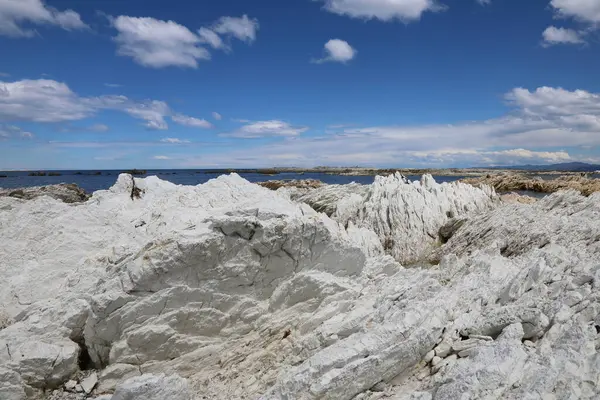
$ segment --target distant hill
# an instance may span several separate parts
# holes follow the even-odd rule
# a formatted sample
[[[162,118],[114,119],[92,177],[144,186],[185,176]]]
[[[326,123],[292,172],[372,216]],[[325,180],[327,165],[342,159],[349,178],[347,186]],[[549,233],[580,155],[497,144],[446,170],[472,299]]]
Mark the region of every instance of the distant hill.
[[[600,171],[600,165],[596,164],[591,164],[580,162],[571,162],[569,163],[564,163],[545,165],[532,165],[530,164],[526,165],[514,166],[505,166],[491,167],[491,169],[504,169],[519,170],[542,171],[554,171],[577,172],[583,172]]]

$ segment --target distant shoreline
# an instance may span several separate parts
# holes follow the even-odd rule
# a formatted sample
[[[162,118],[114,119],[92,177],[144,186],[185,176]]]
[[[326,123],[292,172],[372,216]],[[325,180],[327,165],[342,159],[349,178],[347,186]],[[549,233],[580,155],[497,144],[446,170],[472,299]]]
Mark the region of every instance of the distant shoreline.
[[[385,176],[396,173],[410,176],[429,174],[436,176],[480,176],[490,174],[500,174],[505,173],[529,175],[579,175],[581,171],[535,170],[522,169],[478,168],[379,168],[355,167],[322,167],[308,168],[280,167],[278,168],[234,168],[212,169],[148,169],[148,171],[194,171],[199,174],[227,174],[231,173],[246,174],[278,175],[288,173],[302,174],[307,173],[315,173],[348,176],[374,176],[378,175]],[[58,169],[29,169],[27,170],[0,170],[0,174],[4,173],[27,172],[31,173],[50,174],[57,172],[71,172],[75,175],[100,174],[104,171],[114,173],[129,173],[133,171],[140,172],[135,175],[146,175],[146,169],[121,170],[85,169],[62,170]]]

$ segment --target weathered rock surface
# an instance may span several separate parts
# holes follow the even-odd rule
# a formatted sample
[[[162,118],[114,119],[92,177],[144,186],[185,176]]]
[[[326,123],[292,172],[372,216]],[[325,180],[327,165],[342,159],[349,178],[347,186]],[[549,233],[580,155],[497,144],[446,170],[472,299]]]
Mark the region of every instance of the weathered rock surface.
[[[450,219],[483,211],[492,207],[496,196],[492,190],[485,186],[481,189],[458,182],[438,184],[430,175],[424,175],[420,182],[411,182],[399,173],[385,177],[376,177],[373,185],[328,185],[296,198],[296,200],[307,203],[316,210],[326,213],[346,227],[351,226],[374,232],[379,238],[383,250],[402,263],[413,263],[421,260],[439,243],[438,230]]]
[[[87,201],[91,196],[78,186],[75,184],[66,184],[62,184],[50,185],[46,186],[32,187],[13,189],[4,189],[0,188],[0,197],[6,196],[26,200],[31,200],[43,196],[48,196],[66,203],[79,203]]]
[[[600,397],[600,263],[600,194],[585,198],[574,192],[558,193],[531,205],[497,203],[491,193],[460,184],[438,185],[426,178],[420,183],[407,183],[397,176],[377,180],[376,185],[327,191],[330,201],[321,201],[339,222],[286,195],[248,183],[237,175],[225,176],[196,187],[177,186],[154,177],[134,180],[141,196],[131,200],[132,178],[123,174],[110,191],[96,192],[87,203],[75,206],[44,197],[27,202],[0,197],[0,274],[4,311],[13,322],[0,331],[0,399],[39,399],[43,389],[57,400],[75,397],[62,389],[71,378],[80,382],[81,368],[96,368],[98,382],[90,394],[104,400],[203,399],[344,399],[594,399]],[[467,220],[438,251],[439,266],[404,268],[375,245],[390,235],[407,243],[395,246],[397,258],[408,259],[425,251],[421,241],[435,241],[444,221],[468,215]],[[62,232],[50,242],[42,241],[48,232]],[[392,224],[383,229],[377,224],[388,216]]]
[[[305,180],[272,180],[263,182],[259,182],[258,185],[273,190],[277,190],[281,188],[288,188],[309,189],[313,189],[321,187],[325,185],[322,181],[314,179],[307,179]]]
[[[545,193],[553,193],[562,190],[576,190],[586,196],[596,192],[600,191],[600,179],[590,178],[584,175],[568,175],[556,177],[555,179],[543,179],[540,177],[533,178],[529,176],[513,173],[502,173],[500,174],[489,174],[478,177],[464,179],[463,182],[478,186],[485,185],[492,187],[499,192],[507,192],[523,190]]]

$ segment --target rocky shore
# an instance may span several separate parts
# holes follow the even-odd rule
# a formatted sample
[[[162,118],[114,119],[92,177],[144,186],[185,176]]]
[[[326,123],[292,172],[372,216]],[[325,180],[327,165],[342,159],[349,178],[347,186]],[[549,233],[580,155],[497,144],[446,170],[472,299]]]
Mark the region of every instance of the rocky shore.
[[[573,190],[560,191],[534,202],[513,195],[502,200],[493,188],[478,181],[480,188],[461,182],[437,184],[429,174],[414,183],[399,174],[377,177],[372,185],[320,185],[314,182],[277,183],[261,187],[231,173],[197,186],[178,186],[155,177],[139,178],[123,173],[109,190],[95,192],[89,199],[73,204],[58,196],[0,196],[0,372],[0,400],[144,400],[339,399],[343,400],[560,399],[595,399],[600,397],[600,194]]]
[[[513,173],[500,173],[496,174],[489,174],[480,177],[464,179],[461,181],[477,186],[483,185],[492,187],[497,191],[501,192],[520,191],[529,191],[543,193],[553,193],[562,190],[576,190],[585,196],[589,196],[593,193],[600,191],[600,179],[590,178],[584,174],[579,174],[560,176],[550,179],[544,179],[540,177],[534,177]]]

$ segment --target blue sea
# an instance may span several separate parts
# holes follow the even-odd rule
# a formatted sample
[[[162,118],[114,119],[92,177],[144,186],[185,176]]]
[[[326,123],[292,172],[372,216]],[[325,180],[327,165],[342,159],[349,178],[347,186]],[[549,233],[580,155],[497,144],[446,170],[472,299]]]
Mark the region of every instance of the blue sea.
[[[40,186],[63,183],[72,183],[76,184],[87,192],[91,193],[98,190],[105,190],[113,185],[122,170],[94,170],[90,171],[78,170],[66,170],[62,171],[45,171],[46,174],[59,174],[59,176],[28,176],[33,171],[0,171],[0,179],[0,188],[10,188]],[[238,174],[251,182],[259,182],[271,180],[314,179],[330,184],[347,184],[353,182],[363,184],[371,184],[374,180],[374,176],[353,176],[335,175],[313,172],[300,173],[286,172],[273,175],[267,175],[254,172]],[[147,170],[145,174],[138,177],[156,176],[176,184],[189,185],[199,185],[224,173],[205,170]],[[464,178],[460,176],[435,176],[437,182],[449,182]],[[421,176],[407,176],[411,180],[419,180]]]

